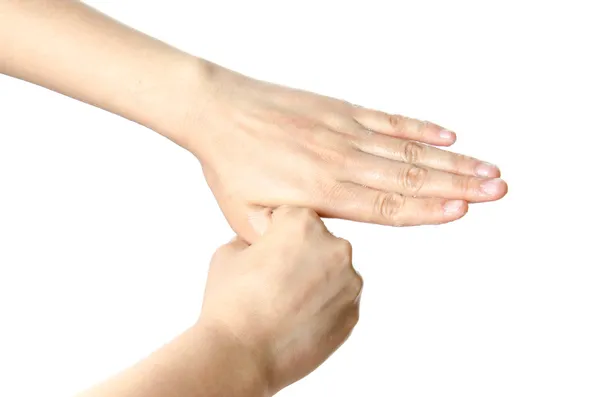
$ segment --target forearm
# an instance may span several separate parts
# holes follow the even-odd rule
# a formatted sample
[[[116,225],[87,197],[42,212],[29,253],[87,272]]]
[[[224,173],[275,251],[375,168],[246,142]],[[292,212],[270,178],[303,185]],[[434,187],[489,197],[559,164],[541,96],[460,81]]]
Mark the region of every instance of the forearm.
[[[178,127],[188,118],[192,108],[199,105],[210,96],[213,65],[123,25],[78,1],[67,0],[45,1],[15,1],[0,2],[0,72],[31,82],[104,109],[146,126],[181,144],[185,142],[184,129]],[[206,98],[199,97],[198,92],[205,92]]]
[[[220,397],[224,396],[235,397],[264,397],[269,396],[264,378],[258,371],[253,358],[229,336],[214,332],[208,328],[192,328],[175,340],[136,365],[113,378],[81,394],[77,397]]]

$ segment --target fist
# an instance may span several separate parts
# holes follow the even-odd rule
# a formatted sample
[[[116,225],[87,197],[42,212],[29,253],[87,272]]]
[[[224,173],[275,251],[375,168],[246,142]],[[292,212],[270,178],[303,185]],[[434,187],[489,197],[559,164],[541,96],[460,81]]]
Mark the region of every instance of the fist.
[[[257,242],[250,246],[241,240],[237,239],[222,247],[215,254],[211,262],[199,325],[209,326],[232,338],[251,355],[269,390],[273,394],[310,373],[322,363],[347,339],[358,320],[360,295],[363,283],[362,279],[352,267],[351,244],[330,234],[319,217],[312,210],[280,206],[265,218],[266,229]]]

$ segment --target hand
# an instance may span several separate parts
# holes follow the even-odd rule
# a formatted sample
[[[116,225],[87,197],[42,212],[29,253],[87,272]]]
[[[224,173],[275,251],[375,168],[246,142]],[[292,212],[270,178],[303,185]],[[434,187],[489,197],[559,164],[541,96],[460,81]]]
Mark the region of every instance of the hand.
[[[339,100],[254,80],[221,68],[214,72],[216,90],[210,102],[201,108],[188,126],[189,147],[201,161],[208,183],[229,223],[238,234],[250,242],[257,237],[249,220],[255,209],[286,204],[312,208],[321,216],[398,226],[445,223],[462,217],[467,212],[467,203],[497,200],[505,195],[507,187],[496,167],[472,158],[442,150],[416,141],[439,146],[450,146],[455,140],[455,134],[435,124],[358,107]]]
[[[214,255],[209,272],[201,316],[197,326],[201,329],[217,330],[220,335],[229,335],[246,353],[254,358],[254,369],[263,374],[270,395],[307,375],[317,367],[345,341],[358,320],[359,298],[362,288],[362,280],[352,267],[350,245],[347,241],[336,238],[329,233],[320,219],[314,211],[285,206],[274,211],[266,233],[254,245],[249,246],[239,238],[219,249]]]
[[[40,5],[36,2],[0,2],[0,72],[40,85],[102,108],[154,130],[193,152],[200,159],[209,184],[231,227],[248,242],[257,238],[250,221],[253,210],[287,204],[315,209],[319,215],[390,225],[416,225],[448,222],[460,218],[467,210],[467,203],[500,199],[508,190],[504,181],[493,179],[500,175],[497,168],[468,157],[450,153],[425,144],[448,146],[454,142],[456,135],[434,124],[357,107],[342,101],[251,79],[185,53],[118,23],[80,2],[68,1]],[[37,51],[50,47],[53,51]]]

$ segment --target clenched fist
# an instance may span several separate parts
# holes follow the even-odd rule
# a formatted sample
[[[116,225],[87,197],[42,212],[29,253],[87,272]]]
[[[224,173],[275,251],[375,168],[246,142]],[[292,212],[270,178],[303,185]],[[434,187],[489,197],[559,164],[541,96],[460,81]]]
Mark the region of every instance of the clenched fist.
[[[250,247],[239,238],[220,248],[214,255],[209,272],[201,317],[197,325],[200,329],[207,328],[231,338],[253,358],[254,368],[263,376],[269,396],[312,372],[345,341],[358,320],[359,302],[363,282],[352,266],[350,243],[330,234],[318,216],[312,210],[289,207],[282,207],[273,211],[267,230],[257,242]]]

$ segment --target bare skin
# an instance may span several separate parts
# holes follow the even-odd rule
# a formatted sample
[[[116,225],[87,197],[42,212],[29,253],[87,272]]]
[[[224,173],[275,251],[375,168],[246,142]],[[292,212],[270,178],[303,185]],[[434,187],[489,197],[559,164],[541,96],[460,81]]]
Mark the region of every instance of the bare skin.
[[[352,266],[351,247],[347,241],[333,237],[313,210],[285,206],[277,209],[263,221],[267,231],[251,246],[238,238],[217,250],[211,262],[201,314],[198,323],[174,341],[127,371],[83,393],[80,397],[199,397],[227,396],[236,397],[269,397],[307,375],[319,366],[347,339],[358,320],[360,296],[363,282]]]
[[[217,252],[212,262],[200,321],[178,339],[120,375],[82,394],[86,396],[136,397],[269,396],[310,373],[342,344],[357,322],[362,280],[352,268],[350,244],[330,235],[317,215],[396,226],[432,224],[451,222],[465,215],[468,203],[499,200],[508,190],[496,166],[434,147],[453,145],[457,135],[435,124],[355,106],[340,100],[255,80],[186,53],[121,24],[75,0],[37,1],[14,0],[0,2],[0,72],[47,88],[114,113],[154,130],[193,153],[200,161],[209,184],[227,220],[240,237]]]
[[[312,208],[321,216],[396,226],[438,224],[457,220],[466,214],[468,203],[499,200],[507,193],[507,187],[497,167],[481,161],[434,147],[452,145],[457,135],[435,124],[358,107],[340,100],[255,80],[178,50],[119,23],[77,1],[32,2],[15,0],[0,2],[0,72],[34,83],[102,108],[152,129],[191,151],[200,161],[209,184],[230,225],[245,240],[251,242],[258,238],[252,224],[257,210],[287,204]]]
[[[355,106],[340,100],[250,79],[229,71],[220,71],[221,88],[206,109],[211,116],[199,121],[204,134],[192,136],[191,147],[203,164],[206,178],[231,225],[241,236],[252,236],[251,222],[244,222],[258,208],[290,204],[315,209],[320,215],[386,225],[401,226],[443,223],[458,219],[467,212],[466,202],[483,202],[501,198],[506,192],[506,183],[496,177],[500,175],[498,169],[485,163],[414,141],[414,139],[433,144],[450,143],[442,138],[447,132],[437,125]]]

